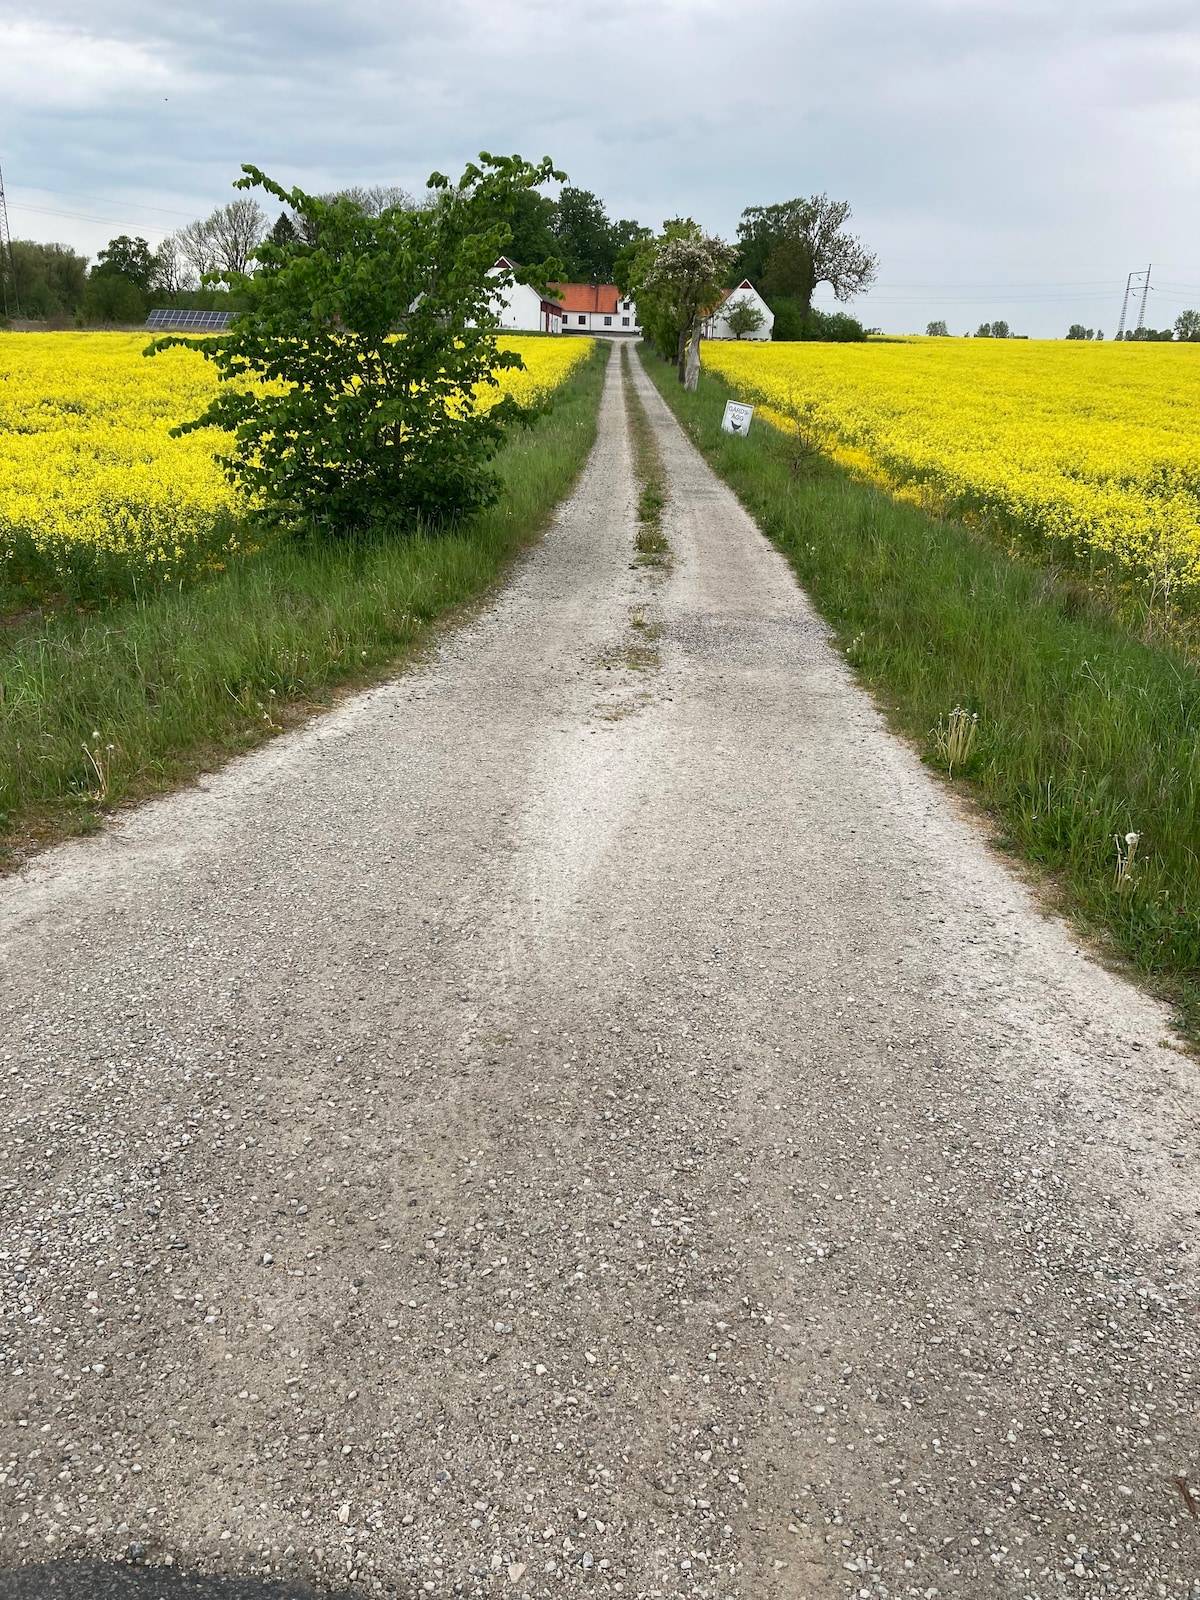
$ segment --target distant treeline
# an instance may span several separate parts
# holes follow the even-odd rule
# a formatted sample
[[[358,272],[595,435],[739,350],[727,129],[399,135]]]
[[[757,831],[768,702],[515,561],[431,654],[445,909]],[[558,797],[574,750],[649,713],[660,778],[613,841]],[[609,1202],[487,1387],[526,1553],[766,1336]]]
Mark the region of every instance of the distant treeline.
[[[203,281],[213,273],[246,271],[260,242],[304,235],[304,221],[284,209],[273,221],[253,198],[240,197],[168,236],[156,250],[144,238],[122,234],[112,239],[93,261],[62,244],[17,240],[12,245],[12,268],[0,260],[0,282],[9,314],[61,327],[139,323],[153,306],[237,310],[241,303],[225,289]],[[855,340],[867,336],[860,322],[843,312],[823,312],[811,304],[816,285],[826,281],[842,299],[847,269],[856,288],[868,286],[875,261],[851,239],[851,256],[829,265],[821,260],[821,231],[846,245],[848,237],[840,230],[850,207],[821,197],[746,209],[739,227],[729,286],[749,277],[775,312],[775,339]],[[567,184],[555,198],[530,191],[521,195],[509,215],[496,218],[511,229],[510,257],[521,265],[557,260],[566,281],[607,283],[620,280],[620,265],[655,237],[653,230],[632,219],[611,220],[599,195]],[[421,209],[429,200],[394,186],[354,186],[322,198],[345,197],[373,216],[390,207]]]

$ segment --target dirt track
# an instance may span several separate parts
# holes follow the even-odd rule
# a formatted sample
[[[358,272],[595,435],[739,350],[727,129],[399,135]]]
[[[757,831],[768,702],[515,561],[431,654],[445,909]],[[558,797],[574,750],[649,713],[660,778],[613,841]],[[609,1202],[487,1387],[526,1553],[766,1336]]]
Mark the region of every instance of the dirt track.
[[[435,661],[97,837],[54,850],[0,893],[0,1595],[41,1593],[25,1565],[79,1556],[278,1576],[404,1595],[562,1594],[812,1600],[846,1596],[1200,1596],[1200,1391],[1195,1370],[1198,1077],[1156,1006],[1088,961],[1004,871],[854,685],[785,566],[699,459],[637,370],[671,476],[669,574],[633,565],[634,489],[615,359],[595,456],[551,532],[486,614],[445,639]]]

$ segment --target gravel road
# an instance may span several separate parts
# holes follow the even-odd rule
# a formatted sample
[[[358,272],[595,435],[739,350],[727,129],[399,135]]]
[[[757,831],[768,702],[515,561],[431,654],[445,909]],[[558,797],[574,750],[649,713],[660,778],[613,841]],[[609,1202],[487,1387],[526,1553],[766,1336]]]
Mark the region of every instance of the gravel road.
[[[621,352],[613,352],[594,457],[549,533],[487,610],[445,637],[429,662],[183,792],[44,856],[0,889],[0,1596],[246,1595],[264,1577],[278,1594],[597,1596],[770,1600],[1200,1596],[1196,1255],[1198,1075],[1158,1007],[1094,963],[1030,898],[857,688],[787,568],[680,433],[635,360],[630,364],[669,469],[669,570],[638,566]]]

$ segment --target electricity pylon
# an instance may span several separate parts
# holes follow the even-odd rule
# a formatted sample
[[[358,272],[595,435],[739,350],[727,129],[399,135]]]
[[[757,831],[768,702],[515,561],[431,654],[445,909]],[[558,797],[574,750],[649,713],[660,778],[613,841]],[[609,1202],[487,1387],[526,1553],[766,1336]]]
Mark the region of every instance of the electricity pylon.
[[[1144,326],[1146,305],[1150,282],[1151,264],[1148,264],[1144,278],[1136,330],[1141,331]]]
[[[1150,281],[1151,264],[1143,271],[1132,271],[1128,275],[1116,339],[1120,340],[1124,338],[1129,298],[1136,280],[1141,280],[1142,292],[1137,325],[1139,331],[1144,325],[1146,302]]]
[[[4,191],[2,170],[0,170],[0,286],[2,286],[3,312],[6,318],[12,315],[20,316],[19,298],[16,281],[16,273]],[[10,281],[11,285],[11,310],[10,305]]]

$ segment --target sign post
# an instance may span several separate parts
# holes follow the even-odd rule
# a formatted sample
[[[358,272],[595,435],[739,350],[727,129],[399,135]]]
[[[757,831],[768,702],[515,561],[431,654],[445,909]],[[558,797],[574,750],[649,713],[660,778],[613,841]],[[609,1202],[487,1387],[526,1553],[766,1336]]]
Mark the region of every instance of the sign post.
[[[723,431],[745,437],[748,432],[754,410],[753,406],[731,400],[727,402],[721,426]]]

